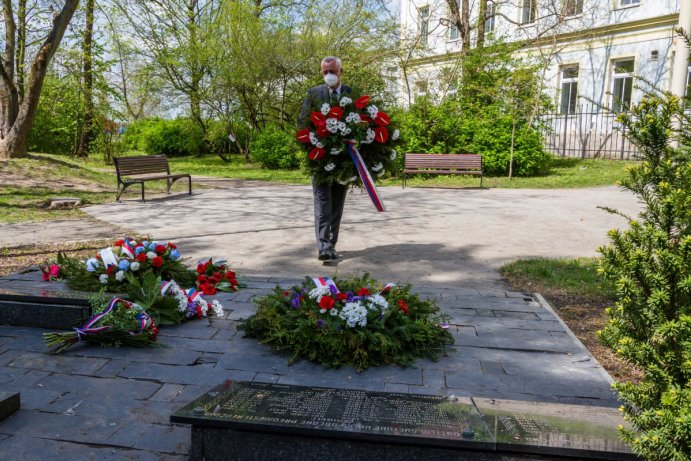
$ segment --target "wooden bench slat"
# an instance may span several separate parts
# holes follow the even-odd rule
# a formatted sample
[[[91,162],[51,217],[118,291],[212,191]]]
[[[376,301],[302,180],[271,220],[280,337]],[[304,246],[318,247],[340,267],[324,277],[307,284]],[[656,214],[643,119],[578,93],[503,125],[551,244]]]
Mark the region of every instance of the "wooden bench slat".
[[[407,180],[406,174],[459,174],[480,176],[482,189],[483,170],[482,172],[482,156],[477,154],[434,154],[412,153],[406,153],[404,161],[403,180],[403,188]]]
[[[116,201],[119,201],[120,196],[129,185],[136,184],[141,184],[142,201],[145,201],[144,194],[144,182],[152,180],[167,180],[167,192],[170,193],[170,187],[176,180],[187,177],[188,181],[189,194],[192,194],[191,185],[191,175],[182,173],[171,174],[167,157],[164,155],[151,155],[149,156],[114,157],[114,161],[116,169],[118,191]]]

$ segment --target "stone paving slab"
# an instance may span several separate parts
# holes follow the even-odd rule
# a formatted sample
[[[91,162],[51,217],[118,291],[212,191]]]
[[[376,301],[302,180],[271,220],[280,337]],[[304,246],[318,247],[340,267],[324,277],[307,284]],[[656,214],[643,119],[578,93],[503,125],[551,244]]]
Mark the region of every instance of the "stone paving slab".
[[[289,367],[286,354],[280,354],[237,331],[237,320],[251,315],[254,309],[250,299],[270,291],[277,283],[285,287],[302,280],[261,277],[249,279],[247,289],[220,296],[227,312],[224,319],[204,319],[162,329],[160,341],[165,347],[147,349],[105,348],[79,344],[59,356],[47,354],[41,337],[45,330],[35,328],[0,326],[0,391],[21,392],[22,409],[0,423],[0,453],[14,453],[17,459],[43,459],[34,451],[50,450],[52,460],[127,459],[179,460],[188,459],[190,427],[168,423],[168,415],[225,380],[235,380],[475,398],[521,400],[612,407],[619,406],[610,388],[611,378],[568,329],[540,296],[449,287],[418,287],[419,292],[435,297],[452,318],[451,326],[457,345],[438,361],[418,360],[413,368],[389,367],[372,368],[360,373],[349,367],[328,369],[302,359]],[[517,318],[503,314],[520,314]]]

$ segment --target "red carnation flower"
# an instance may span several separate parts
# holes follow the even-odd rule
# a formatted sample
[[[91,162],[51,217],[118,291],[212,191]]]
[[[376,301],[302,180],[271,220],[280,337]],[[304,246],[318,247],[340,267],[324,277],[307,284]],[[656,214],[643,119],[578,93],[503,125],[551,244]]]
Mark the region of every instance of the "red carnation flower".
[[[166,246],[161,244],[157,245],[156,245],[154,250],[155,252],[156,253],[160,255],[164,254],[166,251]]]
[[[296,135],[296,139],[300,142],[305,144],[310,142],[310,131],[308,128],[304,128],[306,129],[299,130]]]
[[[374,129],[375,135],[375,141],[376,141],[382,144],[386,143],[389,137],[389,133],[388,132],[385,128],[381,127],[378,127]]]
[[[317,160],[325,156],[326,152],[325,153],[325,149],[316,147],[310,151],[309,155],[309,159],[312,160]]]
[[[210,279],[209,277],[209,282],[211,285],[215,285],[218,284],[219,280],[219,279],[214,276],[213,275]]]
[[[167,244],[170,249],[177,249],[177,246],[171,242],[167,242],[169,243]]]
[[[227,271],[225,274],[226,279],[235,278],[235,273],[232,271]]]
[[[341,107],[336,106],[331,108],[330,109],[328,113],[328,117],[333,118],[340,120],[343,117],[344,111]]]
[[[329,296],[324,296],[319,300],[319,305],[321,309],[332,309],[335,303],[335,300]]]
[[[365,287],[362,287],[357,293],[358,296],[367,296],[371,295],[371,293],[369,289]]]
[[[197,268],[196,270],[198,274],[204,274],[206,270],[206,265],[202,264],[198,264]]]
[[[326,116],[320,112],[313,112],[311,115],[311,119],[315,126],[319,127],[320,126],[324,126],[326,123]]]
[[[195,308],[197,315],[198,318],[202,318],[203,316],[203,314],[200,306],[198,306]]]
[[[114,246],[119,247],[123,245],[125,243],[123,239],[120,239],[115,242]]]
[[[161,256],[157,256],[152,259],[152,265],[157,268],[160,268],[163,264],[163,258],[159,257]]]
[[[390,123],[390,118],[387,113],[382,112],[378,112],[375,117],[374,119],[374,123],[381,127],[388,126]]]
[[[339,292],[339,293],[336,294],[336,299],[339,301],[343,301],[347,299],[347,295],[344,293]]]
[[[137,254],[135,258],[136,260],[137,261],[141,263],[145,262],[147,259],[146,253],[142,252],[138,254]]]
[[[369,102],[370,97],[367,95],[363,95],[355,100],[354,104],[356,108],[361,109],[365,108]]]
[[[206,295],[212,295],[216,294],[216,288],[210,285],[205,285],[203,290],[203,294]]]
[[[111,265],[106,268],[106,272],[108,275],[112,275],[117,267],[118,266]]]
[[[409,309],[406,302],[403,300],[398,300],[397,303],[402,311],[407,315],[409,313]]]

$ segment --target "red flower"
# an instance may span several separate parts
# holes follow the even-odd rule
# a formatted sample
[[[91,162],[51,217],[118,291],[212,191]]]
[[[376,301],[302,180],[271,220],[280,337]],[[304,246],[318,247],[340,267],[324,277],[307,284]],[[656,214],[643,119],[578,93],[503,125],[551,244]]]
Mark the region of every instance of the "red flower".
[[[160,255],[164,254],[166,251],[166,246],[161,244],[157,245],[156,245],[154,250],[155,252],[156,253]]]
[[[206,276],[202,274],[199,274],[196,279],[197,281],[201,283],[206,281]]]
[[[378,112],[374,119],[374,123],[381,127],[388,126],[390,123],[390,118],[387,113],[382,112]]]
[[[135,256],[136,261],[140,262],[141,263],[145,262],[147,259],[146,253],[142,252]]]
[[[328,117],[337,119],[339,120],[343,117],[344,111],[341,107],[336,106],[331,108],[330,109],[328,113]]]
[[[117,266],[113,265],[111,265],[107,267],[106,272],[109,275],[113,275],[113,274],[117,268]]]
[[[202,318],[203,316],[203,314],[200,306],[198,306],[195,308],[197,315],[198,318]]]
[[[283,295],[287,297],[288,296],[290,296],[291,292],[292,291],[283,291]]]
[[[123,239],[120,239],[115,242],[114,246],[119,247],[123,245],[125,243]]]
[[[204,285],[203,288],[203,294],[206,295],[212,295],[216,294],[216,289],[214,286],[208,285]]]
[[[304,143],[309,143],[310,141],[310,131],[308,128],[304,128],[306,129],[299,130],[296,135],[296,138],[299,142]]]
[[[219,279],[223,278],[221,274],[217,271],[218,272],[214,272],[213,277],[216,277],[214,278]]]
[[[313,112],[311,115],[311,119],[315,126],[319,127],[320,126],[324,126],[326,123],[326,116],[320,112]]]
[[[214,286],[218,284],[219,280],[219,279],[214,276],[210,278],[209,279],[209,283]]]
[[[316,147],[310,151],[309,155],[309,159],[312,160],[317,160],[325,156],[326,152],[325,153],[325,149]]]
[[[152,265],[157,268],[160,268],[163,264],[164,261],[163,260],[160,256],[157,256],[152,259]]]
[[[362,114],[364,115],[360,115],[360,117],[361,121],[368,124],[372,122],[372,120],[369,116]]]
[[[343,301],[347,299],[347,295],[344,293],[339,292],[339,293],[336,294],[336,299],[339,301]]]
[[[196,270],[198,274],[204,274],[206,270],[206,265],[204,264],[198,264],[197,268]]]
[[[370,97],[367,95],[363,95],[355,100],[354,104],[356,108],[361,109],[365,108],[369,102]]]
[[[331,135],[331,132],[328,131],[325,126],[322,126],[318,127],[316,132],[317,136],[323,138],[327,137]]]
[[[235,278],[235,273],[232,271],[228,271],[225,273],[225,277],[228,279]]]
[[[367,296],[371,295],[370,289],[363,287],[357,293],[358,296]]]
[[[405,301],[401,299],[402,300],[398,300],[397,303],[402,311],[407,315],[409,313],[409,309],[406,302]]]
[[[329,296],[324,296],[319,300],[319,305],[321,309],[332,309],[335,303],[335,300]]]
[[[167,244],[170,249],[177,249],[177,246],[171,242],[167,242],[169,243]]]
[[[389,137],[389,133],[388,132],[385,128],[381,127],[378,127],[374,129],[375,135],[375,141],[376,141],[382,144],[386,143]]]

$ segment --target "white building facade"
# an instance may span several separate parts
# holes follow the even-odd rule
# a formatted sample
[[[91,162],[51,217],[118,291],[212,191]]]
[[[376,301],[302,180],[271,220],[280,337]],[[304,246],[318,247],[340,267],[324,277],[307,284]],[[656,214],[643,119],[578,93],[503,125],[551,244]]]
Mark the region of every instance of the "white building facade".
[[[614,152],[598,151],[587,153],[593,146],[584,146],[584,139],[596,146],[619,135],[613,115],[606,116],[599,106],[606,106],[616,113],[639,101],[645,93],[635,75],[663,90],[671,89],[675,54],[680,47],[687,47],[674,30],[679,26],[680,4],[691,0],[488,0],[484,21],[486,42],[497,40],[526,43],[518,54],[542,64],[544,92],[553,100],[556,114],[553,120],[552,140],[547,139],[546,146],[559,155],[629,158],[633,153],[622,137]],[[462,55],[462,41],[446,0],[401,0],[401,32],[403,37],[420,45],[409,61],[398,85],[400,98],[405,101],[426,93],[439,98],[455,90],[445,82],[443,77]],[[471,48],[476,46],[479,0],[469,0]],[[689,68],[685,64],[683,78],[688,82]]]

